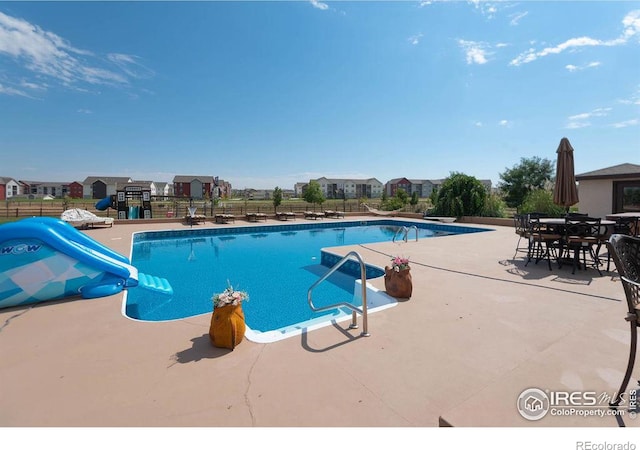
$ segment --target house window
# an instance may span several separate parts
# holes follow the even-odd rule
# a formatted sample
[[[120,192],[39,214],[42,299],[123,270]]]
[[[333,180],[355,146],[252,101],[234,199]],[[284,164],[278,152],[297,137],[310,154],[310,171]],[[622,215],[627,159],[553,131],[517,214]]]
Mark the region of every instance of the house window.
[[[640,212],[640,180],[636,181],[628,181],[614,182],[613,196],[614,213],[635,212]]]

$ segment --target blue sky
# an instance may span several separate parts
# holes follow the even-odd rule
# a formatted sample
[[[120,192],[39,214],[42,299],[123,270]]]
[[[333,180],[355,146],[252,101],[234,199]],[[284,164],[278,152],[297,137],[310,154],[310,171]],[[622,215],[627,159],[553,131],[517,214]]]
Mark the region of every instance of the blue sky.
[[[174,175],[214,175],[231,182],[234,188],[292,188],[294,183],[320,177],[374,177],[383,182],[399,177],[437,180],[457,171],[497,183],[501,172],[534,155],[554,161],[559,140],[566,135],[575,149],[575,171],[580,173],[627,162],[640,164],[640,1],[541,2],[419,1],[371,2],[324,2],[317,0],[263,2],[2,2],[0,6],[0,175],[24,180],[72,181],[95,175],[130,176],[136,179],[171,181]]]

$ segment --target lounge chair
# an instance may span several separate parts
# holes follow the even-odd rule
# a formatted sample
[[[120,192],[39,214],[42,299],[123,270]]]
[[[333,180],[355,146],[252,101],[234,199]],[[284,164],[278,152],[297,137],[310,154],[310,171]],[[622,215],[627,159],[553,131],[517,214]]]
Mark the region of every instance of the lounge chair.
[[[61,214],[61,219],[77,228],[92,228],[97,225],[113,226],[114,219],[109,217],[100,217],[89,211],[77,208],[73,208],[65,211]]]
[[[325,217],[336,218],[344,218],[344,212],[337,211],[331,210],[326,210],[324,211]]]
[[[276,212],[275,217],[280,220],[286,220],[284,221],[291,219],[295,220],[295,213],[291,212]]]
[[[192,225],[200,223],[204,223],[206,219],[205,215],[196,214],[197,208],[198,207],[188,207],[187,211],[187,215],[185,215],[184,219],[188,225]]]
[[[263,213],[246,213],[246,220],[250,222],[257,222],[260,220],[264,220],[266,223],[267,219],[267,214]]]
[[[309,211],[305,211],[304,214],[304,218],[308,219],[312,219],[316,220],[319,218],[324,218],[325,216],[325,214],[324,213]]]
[[[235,215],[231,214],[215,214],[214,219],[215,219],[215,223],[219,223],[224,224],[231,222],[235,223]]]

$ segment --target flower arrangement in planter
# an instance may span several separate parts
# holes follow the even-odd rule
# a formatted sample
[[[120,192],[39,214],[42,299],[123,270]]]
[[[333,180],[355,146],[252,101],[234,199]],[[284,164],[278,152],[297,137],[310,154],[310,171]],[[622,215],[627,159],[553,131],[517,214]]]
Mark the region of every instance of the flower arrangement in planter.
[[[246,328],[244,313],[242,309],[242,302],[250,297],[243,291],[236,291],[230,284],[223,292],[216,294],[212,297],[213,307],[213,311],[209,333],[210,339],[214,346],[233,350],[242,340],[244,336]]]
[[[248,294],[243,291],[236,291],[230,284],[223,292],[215,294],[212,298],[213,304],[214,309],[229,305],[233,305],[236,306],[241,304],[243,300],[248,300],[249,298]]]
[[[409,258],[407,258],[399,256],[396,256],[391,259],[392,263],[392,267],[394,271],[398,272],[402,270],[405,270],[410,268],[409,263]]]
[[[410,298],[412,294],[412,281],[409,263],[409,259],[401,256],[396,256],[391,259],[392,263],[391,267],[387,266],[385,268],[385,277],[384,275],[386,293],[394,297]]]

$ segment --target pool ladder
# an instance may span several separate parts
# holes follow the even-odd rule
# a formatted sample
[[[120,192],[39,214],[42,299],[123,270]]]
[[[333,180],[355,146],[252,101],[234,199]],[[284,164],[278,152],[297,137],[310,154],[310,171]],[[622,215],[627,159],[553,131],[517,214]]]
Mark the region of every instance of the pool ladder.
[[[357,318],[357,312],[362,315],[363,328],[361,336],[365,337],[369,337],[368,328],[367,306],[366,289],[366,266],[361,256],[356,251],[351,251],[339,261],[322,277],[311,286],[308,291],[308,302],[311,309],[315,312],[325,311],[342,307],[346,307],[352,311],[352,319],[349,329],[358,329]],[[346,302],[342,302],[327,306],[321,307],[315,307],[312,300],[312,291],[315,288],[335,272],[343,265],[350,260],[353,255],[358,261],[360,266],[361,276],[362,302],[362,309]]]
[[[415,229],[415,238],[417,242],[418,240],[418,230],[417,226],[413,225],[415,226],[407,227],[405,226],[399,227],[397,231],[394,236],[392,241],[395,242],[398,236],[402,231],[403,235],[403,240],[408,243],[408,235],[410,230]]]

